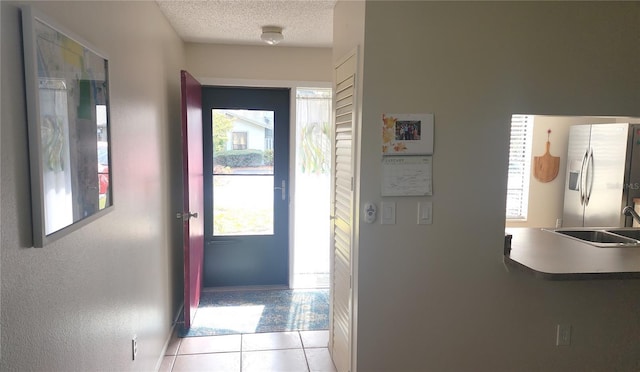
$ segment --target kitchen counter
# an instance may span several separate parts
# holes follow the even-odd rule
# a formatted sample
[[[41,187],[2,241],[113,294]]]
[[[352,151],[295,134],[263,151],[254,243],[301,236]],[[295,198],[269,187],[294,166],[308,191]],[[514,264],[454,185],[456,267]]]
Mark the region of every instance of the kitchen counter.
[[[555,280],[590,279],[607,279],[640,278],[640,247],[601,248],[549,231],[538,228],[507,228],[504,233],[511,236],[511,247],[510,252],[505,246],[505,262],[510,266],[527,271],[540,278]]]

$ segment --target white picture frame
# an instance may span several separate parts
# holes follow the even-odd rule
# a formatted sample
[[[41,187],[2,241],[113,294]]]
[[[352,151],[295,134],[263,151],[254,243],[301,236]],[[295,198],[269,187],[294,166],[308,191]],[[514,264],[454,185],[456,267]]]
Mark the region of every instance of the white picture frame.
[[[34,247],[41,247],[74,231],[110,211],[113,205],[110,129],[108,59],[89,44],[57,24],[31,6],[21,7],[22,22],[31,186],[33,242]]]
[[[434,135],[434,114],[382,114],[382,155],[429,155],[433,154]]]

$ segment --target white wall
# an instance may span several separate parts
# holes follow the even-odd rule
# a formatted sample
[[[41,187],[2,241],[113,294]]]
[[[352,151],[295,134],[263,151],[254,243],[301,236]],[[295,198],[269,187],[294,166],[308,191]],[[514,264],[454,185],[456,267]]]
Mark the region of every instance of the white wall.
[[[502,258],[510,114],[517,112],[557,115],[639,115],[640,90],[639,3],[525,2],[422,2],[374,1],[366,2],[360,195],[359,202],[390,200],[397,202],[396,225],[359,224],[358,370],[510,371],[637,370],[640,361],[637,352],[638,318],[640,282],[636,280],[545,281],[518,271],[506,271]],[[384,112],[435,113],[433,225],[416,226],[416,204],[423,198],[380,198],[380,118]],[[574,333],[569,347],[555,347],[555,328],[557,323],[572,324]],[[333,33],[336,41],[345,35]]]
[[[186,50],[187,66],[191,74],[199,78],[213,78],[236,79],[326,82],[331,80],[331,48],[308,48],[273,46],[244,46],[186,43]],[[207,81],[202,81],[204,85]]]
[[[20,25],[20,15],[16,3],[3,1],[1,5],[2,95],[1,213],[2,351],[0,366],[1,370],[102,371],[154,370],[181,299],[181,254],[175,219],[171,218],[180,190],[173,180],[179,178],[179,157],[172,155],[180,151],[180,120],[179,71],[184,65],[184,46],[153,2],[52,2],[32,3],[40,10],[105,53],[110,58],[112,166],[115,209],[111,213],[42,249],[32,248],[27,141]],[[138,336],[138,360],[131,362],[131,336]]]

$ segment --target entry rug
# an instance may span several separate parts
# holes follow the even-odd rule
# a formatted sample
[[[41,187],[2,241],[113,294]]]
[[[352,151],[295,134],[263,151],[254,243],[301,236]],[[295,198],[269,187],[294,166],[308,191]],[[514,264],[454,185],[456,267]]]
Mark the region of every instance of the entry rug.
[[[283,290],[253,290],[231,291],[202,291],[200,303],[192,327],[188,330],[182,329],[179,337],[186,337],[268,332],[305,330],[324,330],[329,328],[329,289],[297,290],[285,289]]]

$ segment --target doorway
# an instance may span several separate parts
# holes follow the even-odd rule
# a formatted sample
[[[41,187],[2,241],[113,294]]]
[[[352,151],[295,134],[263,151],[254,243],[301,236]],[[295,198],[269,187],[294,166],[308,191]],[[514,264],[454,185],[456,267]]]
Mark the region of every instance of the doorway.
[[[202,88],[202,108],[204,145],[205,223],[205,247],[203,276],[204,298],[193,325],[185,336],[230,332],[251,333],[266,329],[295,330],[305,331],[328,328],[329,306],[330,218],[331,112],[332,90],[328,88],[250,88],[206,86]],[[242,306],[226,301],[227,297],[234,297]],[[269,322],[275,319],[285,320],[277,327]],[[268,310],[277,308],[280,313],[274,318]],[[296,279],[301,273],[306,280]],[[305,297],[303,304],[296,300]]]
[[[290,88],[278,88],[203,87],[203,132],[205,140],[204,146],[205,224],[204,287],[273,286],[289,286],[289,112]]]

